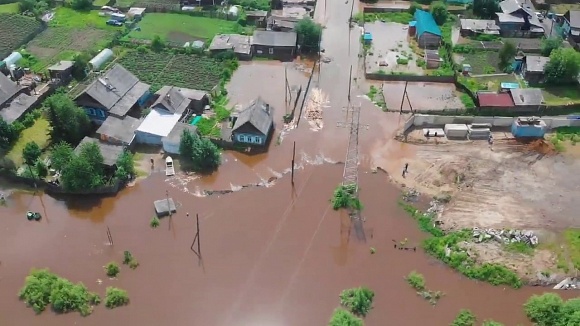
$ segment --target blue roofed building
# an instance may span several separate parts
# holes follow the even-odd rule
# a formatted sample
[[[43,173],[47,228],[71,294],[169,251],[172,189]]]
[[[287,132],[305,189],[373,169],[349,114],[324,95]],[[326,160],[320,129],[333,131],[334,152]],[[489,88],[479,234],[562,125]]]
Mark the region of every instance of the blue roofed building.
[[[414,19],[416,22],[416,35],[417,41],[420,47],[430,49],[435,49],[439,47],[441,43],[442,34],[440,28],[436,23],[431,13],[421,10],[416,10],[414,15]]]

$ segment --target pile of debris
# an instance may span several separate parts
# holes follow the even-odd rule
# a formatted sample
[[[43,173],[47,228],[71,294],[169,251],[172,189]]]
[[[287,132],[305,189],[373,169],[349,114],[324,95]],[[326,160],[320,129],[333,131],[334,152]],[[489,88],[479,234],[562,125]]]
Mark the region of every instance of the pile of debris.
[[[305,110],[305,116],[307,120],[315,130],[320,130],[323,126],[323,117],[322,115],[323,109],[327,104],[329,100],[327,95],[323,93],[319,88],[315,88],[310,92],[310,97],[307,103]]]
[[[475,227],[473,229],[473,237],[476,238],[476,243],[480,243],[491,239],[505,244],[514,243],[524,243],[531,247],[535,247],[539,242],[538,238],[532,231],[512,230],[508,230],[504,229],[500,230],[492,229],[493,228],[483,230]]]
[[[402,197],[404,201],[409,202],[417,202],[419,198],[420,193],[416,190],[412,188],[408,189],[409,190],[404,191]]]
[[[443,211],[444,207],[444,206],[441,202],[437,200],[434,200],[430,202],[429,207],[426,212],[426,214],[433,215],[437,215]]]

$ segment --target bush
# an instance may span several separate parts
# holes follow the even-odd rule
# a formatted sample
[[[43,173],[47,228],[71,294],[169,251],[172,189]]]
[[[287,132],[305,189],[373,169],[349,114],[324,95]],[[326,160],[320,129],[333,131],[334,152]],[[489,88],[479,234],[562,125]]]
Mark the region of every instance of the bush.
[[[450,326],[475,326],[476,320],[476,318],[471,311],[467,310],[461,310],[460,312]]]
[[[412,271],[406,278],[407,282],[415,289],[421,291],[425,289],[425,281],[423,275],[418,273],[414,271]]]
[[[92,311],[91,305],[96,305],[100,303],[100,299],[97,294],[89,292],[85,286],[81,283],[75,284],[50,272],[47,268],[39,270],[33,270],[26,278],[24,287],[19,291],[19,297],[27,303],[37,313],[44,311],[47,305],[52,304],[52,308],[59,313],[64,313],[72,311],[78,311],[84,316],[89,315]]]
[[[129,303],[129,298],[127,292],[124,290],[113,287],[107,287],[106,291],[105,300],[105,306],[110,309],[125,305]]]
[[[433,2],[430,6],[430,10],[433,17],[436,23],[440,26],[444,24],[447,20],[447,18],[449,14],[447,10],[447,8],[444,2],[436,1],[437,2]]]
[[[363,326],[362,319],[358,318],[348,311],[340,308],[335,310],[329,323],[329,326]]]
[[[353,288],[342,291],[340,295],[341,305],[348,309],[352,313],[359,316],[366,316],[372,307],[372,303],[375,295],[373,291],[365,287],[361,287],[357,288]]]
[[[362,210],[362,205],[360,201],[355,194],[356,190],[356,185],[339,185],[335,190],[331,201],[334,210],[337,210],[343,208],[349,209]]]
[[[112,277],[116,277],[120,271],[120,269],[117,263],[113,262],[109,262],[105,267],[105,269],[107,276]]]
[[[412,15],[414,15],[416,11],[417,10],[421,10],[422,8],[418,3],[412,2],[409,7],[408,12]]]
[[[129,265],[128,266],[132,269],[136,269],[139,265],[138,261],[134,258],[130,251],[124,251],[124,255],[123,264]]]
[[[35,166],[35,171],[38,177],[41,178],[45,178],[48,174],[48,169],[46,165],[43,161],[39,159],[39,160],[36,161]]]
[[[150,227],[155,229],[155,228],[159,227],[160,223],[159,217],[155,216],[151,219],[150,223]]]

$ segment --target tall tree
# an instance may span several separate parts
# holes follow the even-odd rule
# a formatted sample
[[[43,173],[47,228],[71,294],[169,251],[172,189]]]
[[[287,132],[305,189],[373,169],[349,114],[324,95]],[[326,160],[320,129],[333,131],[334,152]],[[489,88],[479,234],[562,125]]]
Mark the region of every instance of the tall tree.
[[[32,141],[25,144],[25,147],[23,148],[22,155],[24,162],[30,167],[32,167],[36,162],[41,155],[42,153],[40,147],[36,143]]]
[[[554,49],[555,50],[562,47],[562,43],[563,41],[561,37],[557,36],[555,37],[551,37],[542,39],[541,46],[541,52],[542,56],[550,56],[550,55]]]
[[[577,83],[577,79],[580,72],[580,53],[576,52],[573,48],[560,48],[553,51],[550,56],[550,60],[546,65],[544,69],[547,84],[558,84]]]
[[[51,163],[51,167],[58,171],[62,170],[74,157],[74,153],[72,147],[68,143],[64,142],[59,143],[55,144],[50,152],[50,156],[49,156]]]
[[[499,2],[496,0],[474,0],[473,5],[473,12],[475,16],[486,19],[490,19],[495,17],[496,12],[500,11],[499,8]]]
[[[0,117],[0,150],[6,150],[10,148],[18,138],[18,131],[13,125],[9,124]]]
[[[81,156],[75,156],[62,171],[61,178],[62,183],[65,189],[72,191],[88,190],[97,188],[103,184],[103,179],[101,174],[96,174],[88,160]]]
[[[316,23],[308,17],[306,17],[299,20],[295,27],[295,30],[298,36],[298,42],[301,47],[301,53],[310,53],[319,51],[320,44],[319,44],[322,32],[322,26]]]
[[[499,58],[499,65],[502,70],[506,70],[510,68],[509,67],[515,56],[517,52],[517,50],[515,46],[512,42],[506,41],[500,50],[498,54]]]
[[[94,171],[99,174],[102,174],[103,170],[104,159],[99,147],[96,143],[92,142],[88,142],[81,145],[80,150],[79,156],[85,159],[90,165],[93,170]]]
[[[195,145],[196,140],[196,136],[190,132],[191,131],[185,129],[182,133],[180,140],[180,144],[179,151],[180,155],[190,161],[193,156],[193,148]]]
[[[448,13],[447,8],[445,3],[440,1],[436,1],[431,4],[430,7],[431,14],[432,14],[435,21],[438,25],[443,25],[446,21],[448,17]]]
[[[117,169],[115,173],[116,177],[122,180],[127,180],[131,176],[135,174],[134,162],[133,161],[133,156],[130,152],[126,150],[119,156],[116,163]]]
[[[191,164],[194,170],[201,172],[210,172],[216,170],[221,163],[221,154],[218,147],[206,138],[202,138],[188,131],[183,131],[180,142],[180,156]]]
[[[65,93],[59,92],[46,99],[45,104],[48,114],[48,118],[51,126],[50,135],[52,142],[59,142],[64,141],[71,144],[76,144],[85,136],[90,132],[90,121],[85,111],[77,106]]]

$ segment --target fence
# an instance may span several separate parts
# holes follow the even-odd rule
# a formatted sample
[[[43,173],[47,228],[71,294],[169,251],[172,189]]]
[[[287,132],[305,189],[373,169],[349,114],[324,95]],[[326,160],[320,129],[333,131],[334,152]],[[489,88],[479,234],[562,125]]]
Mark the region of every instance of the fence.
[[[417,75],[389,74],[381,73],[365,73],[365,77],[372,80],[391,81],[398,81],[421,82],[448,83],[455,83],[455,76],[439,76]]]
[[[412,126],[420,127],[435,126],[442,126],[446,124],[462,124],[485,123],[490,124],[494,127],[510,127],[516,118],[516,117],[481,116],[452,116],[430,115],[416,114],[406,121],[404,127],[406,130]],[[580,126],[580,120],[570,119],[558,117],[542,117],[541,119],[545,122],[546,126],[550,129],[567,126]]]

